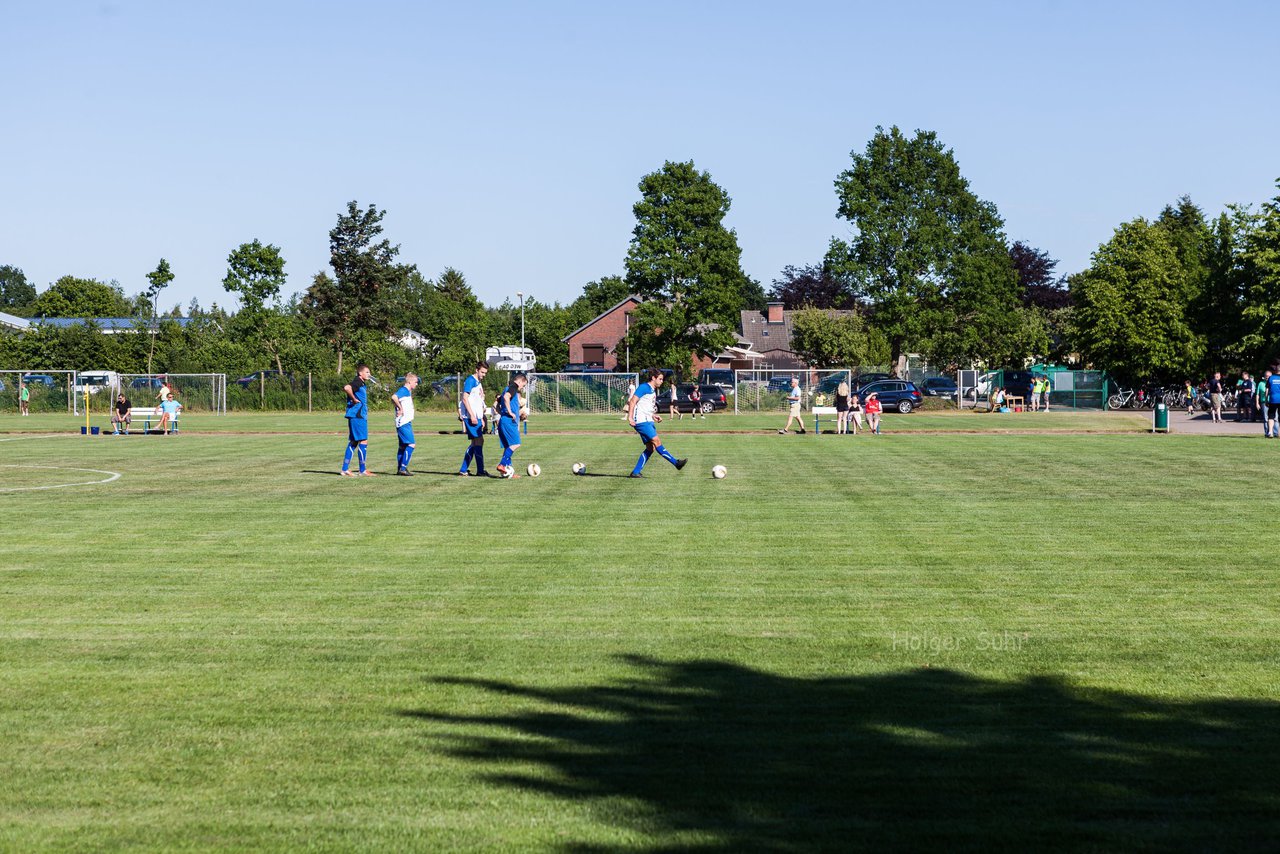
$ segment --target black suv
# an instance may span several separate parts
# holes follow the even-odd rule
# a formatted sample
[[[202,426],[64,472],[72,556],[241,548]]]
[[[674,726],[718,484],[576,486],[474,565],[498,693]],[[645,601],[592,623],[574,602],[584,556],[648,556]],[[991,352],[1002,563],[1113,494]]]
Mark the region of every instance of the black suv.
[[[676,407],[678,412],[692,412],[696,409],[704,413],[710,413],[727,407],[727,396],[722,386],[710,384],[697,386],[701,399],[700,403],[696,407],[690,399],[691,392],[695,388],[694,384],[679,384],[678,389],[678,395],[676,399]],[[666,388],[658,395],[656,401],[658,414],[669,412],[673,389]]]
[[[923,396],[913,382],[901,380],[888,379],[872,382],[857,389],[858,398],[864,403],[868,394],[875,392],[885,410],[893,409],[902,414],[908,414],[921,404]]]

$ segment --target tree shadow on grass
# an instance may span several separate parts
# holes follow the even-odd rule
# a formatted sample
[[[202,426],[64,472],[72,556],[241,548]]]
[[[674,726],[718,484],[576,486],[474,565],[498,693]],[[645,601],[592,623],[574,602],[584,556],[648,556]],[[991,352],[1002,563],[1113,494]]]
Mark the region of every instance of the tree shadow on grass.
[[[997,682],[946,670],[920,670],[869,676],[812,679],[792,678],[717,661],[668,662],[628,656],[634,675],[609,684],[547,689],[483,680],[445,678],[436,682],[504,696],[511,712],[475,717],[425,709],[401,713],[431,723],[453,754],[488,768],[489,779],[526,790],[597,805],[608,820],[648,835],[648,850],[766,851],[821,850],[1278,850],[1280,837],[1280,703],[1238,700],[1175,702],[1116,692],[1077,689],[1053,677]],[[533,763],[538,771],[505,773],[514,762]],[[566,850],[595,850],[583,841],[566,840]]]

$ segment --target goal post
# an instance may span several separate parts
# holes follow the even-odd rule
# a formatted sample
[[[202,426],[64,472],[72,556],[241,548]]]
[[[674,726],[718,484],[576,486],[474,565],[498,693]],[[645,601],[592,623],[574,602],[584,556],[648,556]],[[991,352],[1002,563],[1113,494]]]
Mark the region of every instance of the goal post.
[[[226,373],[173,373],[119,374],[119,390],[126,395],[134,406],[157,405],[156,397],[162,385],[168,384],[176,400],[182,404],[184,412],[194,412],[218,415],[225,415],[227,402]]]

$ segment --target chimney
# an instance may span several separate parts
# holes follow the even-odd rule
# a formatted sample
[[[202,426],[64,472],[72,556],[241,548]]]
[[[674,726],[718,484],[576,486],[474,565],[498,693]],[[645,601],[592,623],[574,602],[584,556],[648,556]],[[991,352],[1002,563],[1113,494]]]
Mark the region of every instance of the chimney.
[[[784,303],[781,301],[772,301],[767,303],[767,322],[772,323],[783,323],[783,317]]]

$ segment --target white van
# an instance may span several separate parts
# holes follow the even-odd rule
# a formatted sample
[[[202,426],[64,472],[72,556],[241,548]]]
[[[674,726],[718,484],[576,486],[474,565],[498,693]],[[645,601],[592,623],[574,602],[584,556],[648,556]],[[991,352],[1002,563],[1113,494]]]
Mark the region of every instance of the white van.
[[[74,387],[75,393],[81,395],[85,393],[96,394],[104,390],[110,392],[114,395],[119,386],[119,375],[113,371],[85,371],[77,374],[77,382]]]

